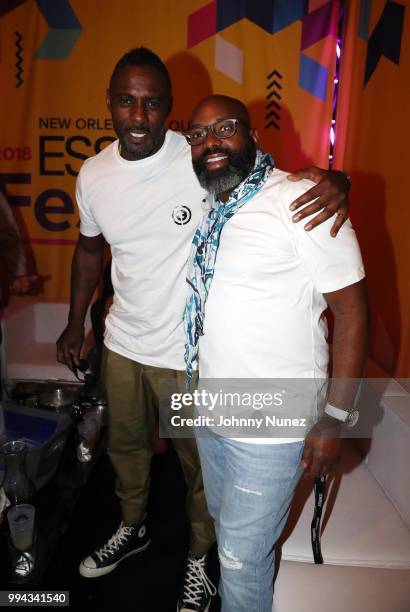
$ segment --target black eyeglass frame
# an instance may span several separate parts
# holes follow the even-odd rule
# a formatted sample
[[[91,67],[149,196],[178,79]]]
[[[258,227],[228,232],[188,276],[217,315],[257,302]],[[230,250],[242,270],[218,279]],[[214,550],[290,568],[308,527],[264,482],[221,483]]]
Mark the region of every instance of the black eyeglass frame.
[[[241,123],[241,120],[236,118],[225,118],[208,125],[199,127],[184,131],[183,134],[187,141],[190,146],[197,146],[203,143],[206,139],[211,130],[216,139],[225,139],[233,137],[237,133],[238,124]],[[215,126],[222,123],[227,122],[234,122],[234,129],[233,133],[228,136],[219,135],[215,133]],[[191,132],[194,130],[200,130],[205,130],[204,137],[198,142],[193,143],[191,140]]]

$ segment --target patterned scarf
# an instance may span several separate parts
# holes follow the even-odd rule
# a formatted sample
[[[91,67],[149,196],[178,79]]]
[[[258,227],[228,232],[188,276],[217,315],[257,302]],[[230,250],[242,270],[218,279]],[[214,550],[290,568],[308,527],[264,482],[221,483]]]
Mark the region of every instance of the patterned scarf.
[[[216,258],[220,242],[221,233],[226,222],[249,200],[259,192],[274,168],[274,161],[270,155],[257,150],[254,168],[244,181],[239,184],[231,193],[227,202],[222,204],[214,195],[211,208],[197,228],[193,240],[190,255],[188,262],[187,281],[189,289],[184,315],[184,322],[186,335],[185,358],[187,377],[187,386],[189,387],[193,370],[193,363],[197,359],[199,336],[203,335],[203,325],[205,313],[205,305],[214,274]]]

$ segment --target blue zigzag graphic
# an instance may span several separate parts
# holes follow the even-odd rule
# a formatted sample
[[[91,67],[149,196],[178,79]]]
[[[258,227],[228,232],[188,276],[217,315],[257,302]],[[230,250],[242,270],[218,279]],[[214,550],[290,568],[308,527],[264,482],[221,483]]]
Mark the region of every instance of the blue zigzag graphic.
[[[36,53],[36,57],[40,59],[62,60],[67,58],[71,52],[82,31],[82,26],[72,8],[70,4],[69,0],[35,0],[40,11],[46,20],[50,29]]]
[[[23,62],[23,58],[21,54],[23,48],[21,44],[22,38],[21,34],[17,31],[14,32],[16,38],[15,42],[16,48],[16,87],[20,87],[24,82],[21,76],[23,74],[23,70],[22,66]]]
[[[218,0],[217,5],[217,30],[218,32],[244,18],[249,20],[270,33],[276,33],[300,19],[307,13],[307,0]]]
[[[1,16],[10,12],[20,5],[25,3],[28,0],[1,0],[0,9],[0,16]]]

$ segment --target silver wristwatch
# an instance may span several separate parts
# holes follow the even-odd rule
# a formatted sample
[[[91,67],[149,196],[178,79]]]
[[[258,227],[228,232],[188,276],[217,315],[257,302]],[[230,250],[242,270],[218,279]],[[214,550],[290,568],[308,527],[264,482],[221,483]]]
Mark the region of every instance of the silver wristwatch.
[[[354,427],[357,423],[359,419],[359,411],[356,409],[349,411],[338,408],[334,406],[327,402],[324,412],[328,415],[346,424],[346,426],[350,428]]]

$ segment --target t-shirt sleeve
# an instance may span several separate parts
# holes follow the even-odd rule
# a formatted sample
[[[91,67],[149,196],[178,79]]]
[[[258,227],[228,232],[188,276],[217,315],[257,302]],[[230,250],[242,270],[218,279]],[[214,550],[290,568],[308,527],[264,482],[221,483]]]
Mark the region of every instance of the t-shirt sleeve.
[[[93,237],[102,233],[100,228],[95,220],[90,207],[88,204],[86,190],[84,187],[84,165],[83,165],[78,175],[76,183],[76,199],[79,211],[80,219],[80,233],[87,237]]]
[[[330,236],[330,230],[334,222],[334,216],[310,231],[305,231],[304,226],[314,215],[302,220],[298,223],[293,223],[291,218],[294,213],[289,210],[289,204],[312,186],[311,182],[303,180],[297,183],[288,182],[283,185],[283,219],[294,238],[296,251],[306,266],[306,271],[311,277],[315,287],[321,293],[336,291],[353,284],[364,278],[365,274],[361,253],[355,232],[349,219],[344,223],[336,237]]]

